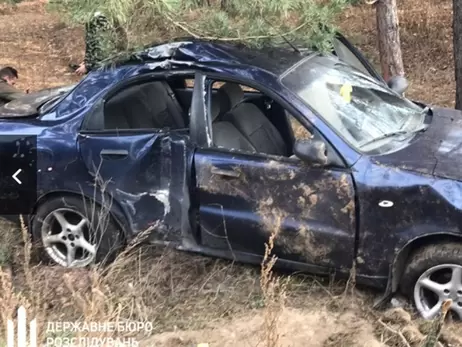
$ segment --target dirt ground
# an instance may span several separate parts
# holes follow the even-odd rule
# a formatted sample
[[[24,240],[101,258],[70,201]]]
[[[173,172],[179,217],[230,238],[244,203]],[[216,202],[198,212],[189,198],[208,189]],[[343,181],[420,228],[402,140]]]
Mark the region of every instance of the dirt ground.
[[[281,347],[306,346],[309,341],[309,347],[318,347],[340,345],[340,346],[379,347],[386,346],[374,336],[374,326],[364,319],[358,317],[350,312],[337,315],[321,310],[310,311],[294,309],[285,309],[280,317],[281,322],[279,326]],[[263,323],[263,316],[256,314],[245,317],[241,317],[225,324],[218,324],[214,327],[204,330],[184,332],[170,332],[157,335],[150,340],[153,346],[180,347],[207,342],[210,346],[235,347],[238,340],[239,346],[246,347],[257,346],[261,338],[261,327]]]
[[[278,328],[280,346],[309,346],[313,347],[342,346],[417,346],[422,336],[415,322],[411,322],[410,315],[401,309],[387,322],[387,314],[373,314],[361,304],[370,306],[372,294],[366,294],[367,305],[362,299],[351,304],[338,304],[327,291],[319,290],[308,294],[289,296],[288,304],[282,311]],[[79,63],[83,56],[82,27],[71,28],[60,20],[59,16],[45,12],[42,4],[25,2],[15,7],[0,4],[0,66],[12,65],[18,68],[20,75],[19,88],[35,90],[78,82],[78,78],[69,71],[68,63]],[[401,39],[406,72],[410,82],[409,97],[441,106],[454,106],[455,95],[452,49],[451,18],[451,0],[400,0]],[[143,341],[144,346],[175,347],[190,346],[200,343],[209,343],[210,347],[255,346],[262,340],[261,334],[265,313],[257,308],[248,308],[239,312],[224,314],[201,327],[172,327]],[[340,17],[338,24],[343,33],[348,37],[378,66],[375,32],[375,12],[372,6],[364,6],[349,10]],[[462,346],[462,326],[451,327],[452,335],[447,338],[447,346]],[[217,288],[208,289],[217,297],[224,291],[233,289],[220,282]],[[196,307],[189,302],[190,315],[200,320],[204,312],[194,311]],[[210,305],[217,305],[217,298],[213,298]],[[205,279],[210,282],[208,274],[203,274]],[[205,283],[199,290],[205,290]]]
[[[78,81],[78,77],[71,73],[68,67],[69,62],[78,63],[83,57],[83,41],[81,28],[69,28],[60,21],[58,17],[46,13],[42,4],[35,2],[21,3],[15,7],[0,4],[0,66],[11,65],[18,69],[19,73],[18,87],[25,90],[29,88],[31,91],[74,83]]]

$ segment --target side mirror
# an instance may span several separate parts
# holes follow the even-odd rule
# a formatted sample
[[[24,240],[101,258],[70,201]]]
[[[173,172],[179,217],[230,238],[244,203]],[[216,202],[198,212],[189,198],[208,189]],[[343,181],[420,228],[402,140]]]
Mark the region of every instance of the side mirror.
[[[391,77],[387,83],[390,88],[396,92],[401,95],[406,91],[409,85],[408,80],[403,76],[398,76],[400,75]]]
[[[314,164],[326,165],[328,161],[326,144],[322,141],[316,140],[297,140],[294,145],[294,149],[293,150],[295,155],[300,159],[308,162]]]

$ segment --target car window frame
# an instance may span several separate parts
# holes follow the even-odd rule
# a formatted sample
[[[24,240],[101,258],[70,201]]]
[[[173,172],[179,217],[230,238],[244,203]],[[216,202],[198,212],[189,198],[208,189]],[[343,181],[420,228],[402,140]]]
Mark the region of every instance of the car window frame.
[[[328,150],[333,152],[339,168],[348,168],[347,162],[341,154],[312,122],[309,121],[297,108],[293,106],[285,99],[269,88],[253,80],[246,80],[243,78],[221,74],[221,73],[206,71],[195,75],[199,76],[203,76],[206,82],[212,80],[216,80],[240,84],[250,87],[271,98],[278,103],[296,119],[303,126],[319,140],[324,142]],[[284,156],[277,156],[259,152],[255,153],[213,146],[213,142],[211,146],[206,146],[198,144],[198,148],[211,150],[228,153],[240,153],[260,158],[275,159],[290,163],[301,159],[295,159]],[[211,89],[212,83],[204,83],[203,93],[207,96],[203,101],[205,105],[205,109],[208,109],[210,102],[210,94],[208,89]],[[207,111],[205,116],[207,120],[211,124],[210,114]],[[289,121],[285,118],[288,123],[289,129],[293,136],[293,130]],[[281,83],[281,88],[286,89]],[[213,139],[213,129],[211,133]],[[294,145],[296,140],[294,136]],[[276,80],[280,83],[279,79]]]
[[[79,133],[84,134],[138,134],[162,132],[168,131],[171,132],[187,133],[189,131],[189,127],[177,129],[163,128],[150,128],[128,129],[104,129],[104,107],[106,102],[120,91],[137,84],[147,83],[151,81],[156,81],[166,80],[172,76],[180,76],[184,75],[185,79],[189,76],[195,76],[195,70],[188,69],[186,70],[164,71],[150,72],[144,73],[130,77],[116,83],[103,92],[102,94],[94,103],[84,116],[79,128]],[[97,122],[102,123],[102,128],[88,128],[87,125],[91,122],[94,117],[98,117],[102,118]]]
[[[338,40],[347,47],[350,51],[363,65],[369,72],[371,75],[371,77],[375,78],[384,84],[387,85],[387,83],[384,79],[382,75],[375,69],[370,61],[362,54],[360,50],[356,47],[344,36],[340,33],[337,32],[335,36],[336,39]],[[334,50],[336,57],[337,55],[340,60],[340,58]]]

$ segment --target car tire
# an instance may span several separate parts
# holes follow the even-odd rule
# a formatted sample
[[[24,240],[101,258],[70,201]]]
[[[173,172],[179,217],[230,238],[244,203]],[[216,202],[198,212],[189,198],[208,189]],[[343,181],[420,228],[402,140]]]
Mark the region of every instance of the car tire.
[[[430,245],[417,250],[410,256],[400,282],[400,291],[410,299],[423,318],[432,319],[438,315],[440,311],[439,308],[444,300],[449,299],[453,299],[453,304],[450,309],[462,320],[462,243],[457,243],[449,242]]]
[[[94,263],[106,263],[113,260],[121,248],[123,239],[120,229],[108,211],[103,211],[99,205],[81,197],[67,196],[62,196],[50,199],[41,204],[37,209],[31,224],[31,231],[34,242],[38,244],[41,259],[47,263],[51,262],[69,268],[85,267]]]

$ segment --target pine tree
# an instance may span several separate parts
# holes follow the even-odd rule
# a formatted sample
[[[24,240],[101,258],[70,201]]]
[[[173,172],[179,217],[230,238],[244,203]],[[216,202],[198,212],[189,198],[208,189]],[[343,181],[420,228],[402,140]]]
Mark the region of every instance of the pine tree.
[[[462,0],[453,0],[453,37],[454,55],[455,69],[456,91],[456,99],[455,108],[461,110],[462,110]]]
[[[291,44],[326,51],[331,49],[331,41],[336,29],[333,23],[336,15],[347,5],[355,0],[189,0],[55,0],[49,5],[54,9],[66,14],[72,22],[86,22],[95,11],[101,11],[111,20],[116,20],[123,25],[128,35],[130,46],[134,47],[168,40],[178,37],[193,37],[213,40],[218,39],[230,42],[239,42],[250,46],[259,47],[267,45],[284,45]]]

